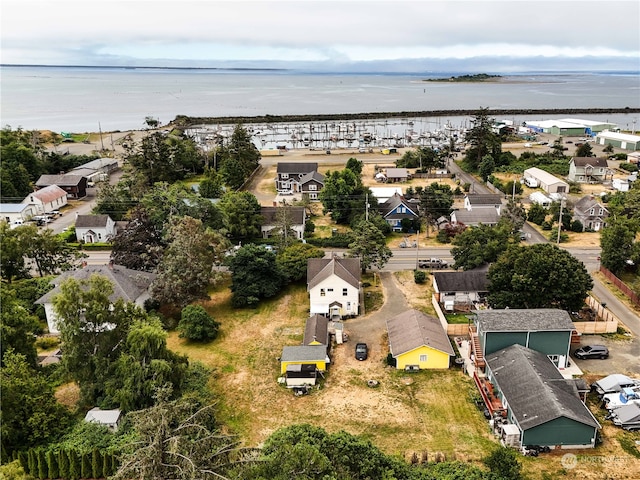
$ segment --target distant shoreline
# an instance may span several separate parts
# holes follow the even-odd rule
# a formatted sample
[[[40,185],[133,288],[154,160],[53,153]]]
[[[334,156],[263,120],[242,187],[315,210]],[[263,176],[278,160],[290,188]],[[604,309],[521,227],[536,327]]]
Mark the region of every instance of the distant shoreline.
[[[177,115],[171,124],[178,127],[188,127],[192,125],[220,123],[224,124],[285,123],[294,123],[312,121],[338,121],[361,120],[373,120],[389,118],[409,118],[432,117],[463,116],[472,116],[477,113],[478,109],[458,110],[409,111],[341,114],[295,115],[270,115],[248,116],[204,117],[199,117],[183,115]],[[623,107],[625,108],[584,108],[562,109],[491,109],[487,112],[489,116],[552,115],[565,115],[588,114],[592,115],[621,113],[625,114],[640,113],[640,108]]]

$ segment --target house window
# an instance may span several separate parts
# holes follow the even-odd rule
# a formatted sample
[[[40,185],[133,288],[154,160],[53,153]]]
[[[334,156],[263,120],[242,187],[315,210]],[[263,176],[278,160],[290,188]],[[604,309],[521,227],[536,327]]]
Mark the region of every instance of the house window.
[[[347,302],[346,305],[346,309],[347,311],[351,311],[351,302]]]
[[[421,354],[419,358],[420,363],[427,362],[427,355],[425,354]]]
[[[289,174],[285,173],[283,173],[282,175],[281,173],[281,178],[283,179],[287,179],[289,178]]]
[[[98,233],[98,238],[100,241],[101,237],[101,233]]]
[[[591,208],[590,211],[590,215],[594,215],[595,213],[595,208]]]
[[[347,296],[348,294],[348,290],[347,288],[343,288],[342,294],[343,296]]]
[[[316,200],[318,197],[316,193],[311,193],[310,192],[309,197],[311,200]]]
[[[317,185],[313,184],[309,185],[309,190],[312,191],[316,191],[317,189]]]
[[[604,211],[601,207],[599,210],[599,215],[603,215],[604,213]]]
[[[547,355],[548,357],[557,368],[559,364],[559,355]]]
[[[326,295],[325,290],[326,289],[320,289],[320,296],[323,297]]]
[[[334,289],[332,288],[328,288],[327,291],[331,293],[331,291],[332,293]]]

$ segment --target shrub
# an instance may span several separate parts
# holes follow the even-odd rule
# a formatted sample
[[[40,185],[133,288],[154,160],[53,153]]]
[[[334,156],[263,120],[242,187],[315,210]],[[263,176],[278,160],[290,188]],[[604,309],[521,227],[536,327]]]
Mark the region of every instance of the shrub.
[[[552,223],[548,221],[544,221],[541,225],[542,230],[543,230],[547,231],[552,229]]]
[[[630,172],[637,172],[638,170],[638,166],[637,164],[629,163],[621,163],[619,166],[620,169]]]
[[[188,305],[181,311],[181,319],[178,325],[178,329],[181,338],[185,338],[191,341],[209,341],[215,339],[219,330],[220,324],[213,319],[201,305]]]
[[[422,270],[414,270],[414,280],[416,284],[424,284],[426,281],[426,273]]]
[[[570,229],[573,232],[583,232],[584,230],[583,224],[578,220],[574,220],[571,222]]]
[[[49,350],[60,345],[60,338],[51,336],[45,337],[38,337],[35,343],[36,347],[43,350]]]

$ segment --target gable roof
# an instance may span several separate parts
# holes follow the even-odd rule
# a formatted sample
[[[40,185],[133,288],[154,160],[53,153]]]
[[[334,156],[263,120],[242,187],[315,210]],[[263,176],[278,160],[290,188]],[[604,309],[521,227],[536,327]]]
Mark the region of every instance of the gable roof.
[[[318,166],[318,162],[278,162],[277,167],[277,173],[304,174],[312,172],[317,170]]]
[[[22,213],[26,208],[31,208],[28,204],[22,203],[0,203],[0,213]]]
[[[455,220],[456,223],[462,223],[466,225],[483,224],[488,225],[497,224],[500,218],[500,216],[496,210],[491,208],[480,208],[482,209],[470,210],[462,209],[453,211],[451,215]]]
[[[606,158],[602,157],[573,157],[571,160],[575,166],[581,166],[604,167],[608,167],[608,162]]]
[[[559,309],[541,308],[543,309],[516,309],[476,310],[472,312],[476,316],[477,324],[482,331],[489,332],[514,331],[571,331],[575,328],[567,312]]]
[[[68,278],[73,278],[79,281],[88,280],[93,274],[98,274],[106,277],[113,285],[114,293],[109,297],[111,301],[116,301],[122,299],[129,302],[134,302],[144,292],[148,289],[152,282],[156,277],[155,273],[144,272],[130,269],[119,265],[89,265],[80,269],[64,272],[53,280],[55,288],[50,291],[35,302],[39,304],[52,303],[53,299],[60,291],[60,284]]]
[[[313,181],[317,182],[323,185],[324,185],[325,176],[322,174],[314,170],[315,171],[304,174],[299,180],[299,183],[302,184],[309,183],[307,182]]]
[[[391,352],[394,357],[406,353],[422,346],[426,346],[443,352],[451,356],[455,355],[447,335],[440,322],[437,318],[427,315],[417,310],[409,310],[386,320],[388,335],[388,339]]]
[[[92,160],[77,167],[71,170],[73,172],[85,168],[89,169],[98,170],[104,167],[117,168],[118,164],[118,160],[113,158],[105,157]]]
[[[280,213],[284,207],[268,207],[262,206],[260,212],[263,218],[263,225],[274,225],[278,221],[277,217],[279,211]],[[305,221],[305,207],[288,206],[290,218],[294,225],[304,225]]]
[[[302,361],[325,361],[327,357],[326,345],[300,345],[298,346],[285,346],[283,349],[280,360],[281,362]]]
[[[497,205],[502,203],[502,195],[498,194],[468,194],[465,198],[469,203],[471,205]]]
[[[110,215],[104,214],[102,215],[78,215],[75,224],[76,228],[98,228],[105,227],[110,219]]]
[[[66,198],[67,194],[64,190],[57,185],[51,185],[31,193],[23,201],[23,203],[30,203],[30,198],[33,197],[37,199],[43,203],[49,203],[59,198],[64,197]]]
[[[320,314],[315,314],[308,318],[306,322],[303,340],[303,345],[308,345],[312,342],[316,341],[321,344],[328,345],[329,338],[328,323],[329,319],[325,316]]]
[[[553,185],[559,183],[569,185],[565,182],[554,175],[541,169],[537,167],[532,167],[524,170],[525,177],[528,175],[532,177],[536,178],[546,185]]]
[[[403,196],[397,193],[395,193],[390,197],[383,203],[379,205],[379,209],[383,217],[386,217],[392,212],[400,205],[404,205],[409,211],[401,214],[396,212],[399,216],[404,217],[417,216],[412,207]]]
[[[603,210],[608,213],[608,211],[605,206],[601,203],[592,195],[587,195],[576,202],[574,206],[574,210],[581,212],[585,212],[591,208],[597,206]]]
[[[476,269],[464,271],[433,272],[434,284],[435,282],[439,292],[487,292],[489,283],[488,274],[488,266],[481,269]]]
[[[66,186],[77,186],[85,177],[81,175],[69,174],[63,174],[61,175],[41,175],[37,181],[35,186],[47,186],[51,185]]]
[[[599,424],[578,396],[578,391],[574,383],[565,379],[546,355],[516,344],[486,356],[486,362],[490,369],[498,388],[506,398],[509,408],[523,431],[543,424],[558,418],[565,417],[595,428],[600,428]]]
[[[354,287],[359,288],[361,274],[359,258],[339,258],[335,257],[330,259],[324,258],[320,259],[314,258],[308,260],[307,273],[307,277],[308,289],[310,289],[332,275],[335,275]]]

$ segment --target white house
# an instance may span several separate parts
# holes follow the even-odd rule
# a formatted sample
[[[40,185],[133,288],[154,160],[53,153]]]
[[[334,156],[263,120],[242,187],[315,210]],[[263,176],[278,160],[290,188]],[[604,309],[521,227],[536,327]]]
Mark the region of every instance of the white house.
[[[469,211],[477,210],[485,208],[495,209],[498,214],[500,214],[502,203],[502,195],[498,194],[467,194],[464,198],[464,208]]]
[[[129,269],[119,265],[108,264],[110,265],[90,265],[80,269],[64,272],[53,280],[54,288],[34,303],[44,305],[49,333],[58,335],[57,321],[58,319],[53,306],[53,298],[60,293],[60,284],[70,277],[80,282],[89,280],[92,275],[96,274],[104,276],[112,283],[114,291],[109,300],[114,302],[119,299],[137,304],[142,307],[145,301],[150,298],[149,288],[157,274]]]
[[[21,202],[32,207],[34,214],[42,214],[59,209],[67,204],[67,195],[66,191],[56,185],[51,185],[31,193]]]
[[[568,183],[545,171],[536,167],[525,169],[523,175],[525,179],[530,178],[536,179],[541,188],[548,193],[552,193],[567,194],[569,191],[569,187]]]
[[[106,242],[110,241],[116,236],[116,222],[108,215],[78,215],[75,222],[76,236],[77,240],[87,243]]]
[[[3,220],[12,225],[26,222],[30,218],[35,215],[34,210],[34,206],[22,203],[17,204],[5,203],[0,203],[0,220]]]
[[[118,428],[122,417],[120,409],[104,410],[97,407],[90,409],[87,413],[84,420],[87,422],[97,423],[105,426],[115,432]]]
[[[629,180],[625,179],[615,178],[612,181],[612,188],[619,191],[624,192],[629,191],[630,185]]]
[[[260,211],[263,222],[261,226],[262,238],[268,238],[276,234],[281,234],[284,216],[287,215],[288,217],[287,223],[295,236],[299,240],[304,239],[304,234],[306,219],[306,211],[305,207],[287,206],[275,207],[266,207],[262,206]]]
[[[322,314],[332,319],[337,317],[341,318],[358,315],[362,292],[360,279],[361,275],[360,258],[342,258],[332,257],[334,258],[308,259],[307,282],[310,299],[310,315]]]

